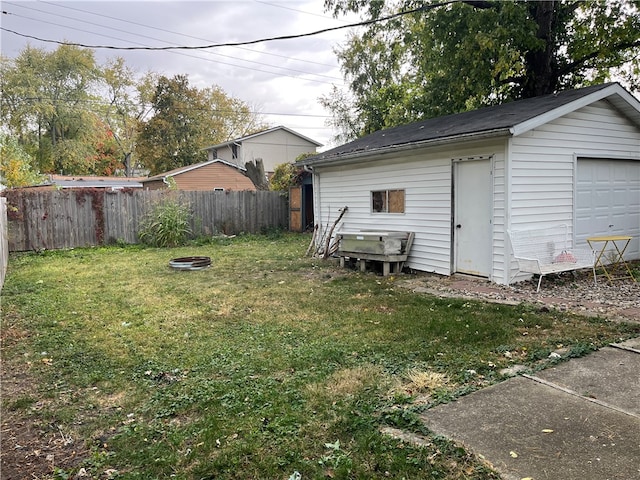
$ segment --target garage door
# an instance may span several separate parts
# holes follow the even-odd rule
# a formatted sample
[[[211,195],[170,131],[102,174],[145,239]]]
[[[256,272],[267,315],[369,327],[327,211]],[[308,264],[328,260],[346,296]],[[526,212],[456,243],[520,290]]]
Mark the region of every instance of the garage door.
[[[577,162],[576,234],[578,245],[584,245],[587,237],[599,235],[630,235],[634,237],[627,250],[626,259],[640,259],[640,161],[594,159],[580,158]]]

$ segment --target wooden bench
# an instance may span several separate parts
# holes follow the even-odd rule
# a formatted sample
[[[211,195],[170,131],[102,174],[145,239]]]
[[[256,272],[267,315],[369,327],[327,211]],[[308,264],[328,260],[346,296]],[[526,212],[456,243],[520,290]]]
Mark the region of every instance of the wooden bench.
[[[377,231],[362,230],[357,232],[343,231],[335,233],[339,240],[339,246],[337,254],[340,258],[340,266],[344,267],[346,258],[358,260],[361,272],[366,271],[366,261],[382,262],[383,276],[387,276],[391,273],[400,273],[408,257],[414,238],[415,232]]]
[[[540,275],[536,292],[539,292],[542,279],[544,275],[572,271],[585,268],[592,268],[594,277],[596,283],[595,258],[594,250],[573,248],[570,241],[568,224],[561,224],[553,227],[516,230],[508,230],[514,256],[518,264],[518,271]]]

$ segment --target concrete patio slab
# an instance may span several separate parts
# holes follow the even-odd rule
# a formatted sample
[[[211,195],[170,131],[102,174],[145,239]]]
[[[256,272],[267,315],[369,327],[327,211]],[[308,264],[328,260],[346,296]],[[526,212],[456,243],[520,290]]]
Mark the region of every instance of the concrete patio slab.
[[[623,350],[607,347],[586,356],[566,362],[539,372],[535,376],[559,386],[573,391],[580,395],[600,401],[636,415],[640,417],[640,354],[636,354]],[[640,464],[640,449],[638,453]]]
[[[637,405],[632,404],[640,393],[637,362],[640,355],[631,351],[607,348],[579,359],[573,359],[551,371],[538,374],[546,383],[529,378],[517,377],[473,393],[457,400],[428,410],[421,416],[426,426],[436,434],[445,436],[463,444],[469,450],[481,455],[495,467],[505,480],[520,480],[527,477],[536,480],[623,480],[640,479],[640,418]],[[600,397],[601,403],[574,393],[585,389]]]

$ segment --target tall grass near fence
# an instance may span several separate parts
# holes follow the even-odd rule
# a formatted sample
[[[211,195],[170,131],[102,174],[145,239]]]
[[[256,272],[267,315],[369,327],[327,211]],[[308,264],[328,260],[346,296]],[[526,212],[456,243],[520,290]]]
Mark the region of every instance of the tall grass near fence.
[[[86,188],[73,190],[45,191],[18,190],[6,192],[8,207],[8,251],[19,251],[70,248],[118,243],[137,243],[140,224],[147,213],[156,205],[169,195],[176,195],[191,211],[190,228],[195,236],[203,235],[249,233],[288,228],[288,200],[278,192],[264,191],[214,192],[206,191],[181,192],[169,191],[141,191],[128,189],[112,192],[101,189]]]

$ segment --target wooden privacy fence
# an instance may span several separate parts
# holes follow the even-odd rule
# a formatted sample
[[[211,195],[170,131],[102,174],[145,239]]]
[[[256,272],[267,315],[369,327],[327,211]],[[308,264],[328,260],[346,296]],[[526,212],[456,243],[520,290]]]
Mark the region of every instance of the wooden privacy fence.
[[[271,229],[288,229],[288,206],[286,197],[277,192],[262,191],[215,192],[157,191],[123,190],[111,192],[100,189],[75,189],[73,190],[45,191],[16,190],[7,192],[9,251],[16,251],[69,248],[100,245],[118,242],[137,243],[138,227],[145,214],[156,204],[167,196],[174,196],[189,205],[192,215],[192,229],[195,235],[258,233]]]

